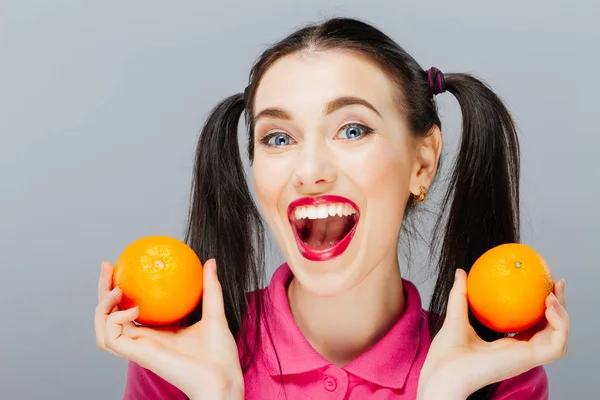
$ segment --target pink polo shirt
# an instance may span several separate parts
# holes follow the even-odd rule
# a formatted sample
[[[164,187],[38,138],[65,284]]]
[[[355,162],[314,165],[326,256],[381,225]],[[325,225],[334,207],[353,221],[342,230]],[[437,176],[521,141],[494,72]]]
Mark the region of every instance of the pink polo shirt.
[[[245,376],[245,398],[249,400],[319,399],[354,400],[415,399],[419,374],[431,342],[427,321],[427,312],[423,309],[418,289],[409,281],[403,280],[407,304],[406,311],[397,322],[382,339],[356,359],[343,367],[334,366],[314,350],[303,336],[292,317],[286,293],[286,285],[293,276],[287,264],[283,264],[275,272],[268,287],[257,292],[268,302],[269,311],[265,313],[271,335],[270,341],[264,323],[261,325],[261,349],[255,358],[255,362]],[[182,392],[150,371],[130,361],[124,397],[124,400],[187,399]],[[548,400],[548,382],[544,367],[538,367],[520,375],[502,382],[494,400]]]

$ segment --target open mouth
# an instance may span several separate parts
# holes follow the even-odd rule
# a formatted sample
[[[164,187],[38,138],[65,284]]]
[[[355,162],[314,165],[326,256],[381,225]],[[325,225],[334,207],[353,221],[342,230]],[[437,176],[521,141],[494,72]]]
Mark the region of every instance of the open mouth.
[[[358,207],[348,199],[338,196],[320,196],[303,198],[296,200],[288,206],[288,216],[298,246],[301,253],[305,258],[315,261],[324,261],[338,256],[344,252],[353,238],[359,219]]]

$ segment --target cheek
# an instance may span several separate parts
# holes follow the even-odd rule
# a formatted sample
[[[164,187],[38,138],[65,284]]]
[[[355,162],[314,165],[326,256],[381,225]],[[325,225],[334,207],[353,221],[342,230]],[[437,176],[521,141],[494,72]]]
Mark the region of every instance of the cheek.
[[[380,205],[385,202],[398,208],[398,204],[403,204],[404,197],[408,194],[411,169],[410,155],[406,147],[396,143],[382,144],[374,147],[373,150],[363,156],[360,160],[356,160],[356,165],[360,165],[353,174],[353,179],[356,184],[360,188],[368,203],[372,202],[376,202]]]
[[[369,156],[360,160],[361,166],[356,172],[353,179],[355,184],[360,191],[366,203],[366,210],[368,217],[365,221],[365,229],[370,232],[379,232],[377,246],[381,246],[381,251],[386,251],[388,244],[396,241],[403,222],[407,199],[409,195],[409,186],[411,170],[410,154],[406,147],[398,143],[387,143],[387,146],[378,146]],[[378,252],[375,248],[371,250]]]
[[[273,159],[264,155],[256,154],[252,169],[253,183],[258,201],[266,215],[277,206],[277,202],[288,181],[286,170],[281,164],[281,160]]]

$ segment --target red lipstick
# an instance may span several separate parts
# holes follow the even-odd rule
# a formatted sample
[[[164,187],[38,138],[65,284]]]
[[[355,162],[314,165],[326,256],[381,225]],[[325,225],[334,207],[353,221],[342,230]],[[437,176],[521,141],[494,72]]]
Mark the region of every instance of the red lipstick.
[[[354,202],[345,197],[333,195],[323,195],[325,196],[307,197],[299,198],[291,203],[288,207],[287,213],[298,248],[302,256],[311,261],[326,261],[334,258],[342,254],[347,248],[352,240],[357,228],[360,215],[358,207]],[[294,211],[297,207],[306,206],[317,206],[323,204],[331,204],[336,203],[348,204],[356,211],[354,223],[352,227],[348,233],[336,243],[330,247],[322,249],[315,249],[310,247],[301,238],[295,224],[296,221]]]

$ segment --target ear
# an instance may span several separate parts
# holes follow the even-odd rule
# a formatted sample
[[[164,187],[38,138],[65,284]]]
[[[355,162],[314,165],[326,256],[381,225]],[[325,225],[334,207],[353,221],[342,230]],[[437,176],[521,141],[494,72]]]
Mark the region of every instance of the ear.
[[[436,174],[442,149],[442,137],[440,129],[437,125],[434,125],[426,136],[415,138],[415,155],[413,172],[411,176],[410,186],[410,190],[414,195],[419,195],[421,186],[427,190],[431,185]]]

